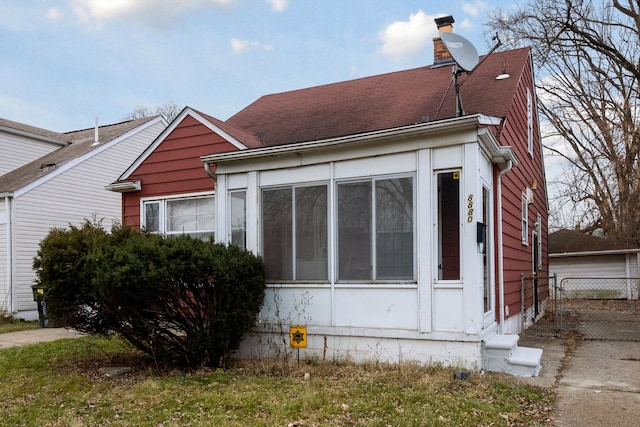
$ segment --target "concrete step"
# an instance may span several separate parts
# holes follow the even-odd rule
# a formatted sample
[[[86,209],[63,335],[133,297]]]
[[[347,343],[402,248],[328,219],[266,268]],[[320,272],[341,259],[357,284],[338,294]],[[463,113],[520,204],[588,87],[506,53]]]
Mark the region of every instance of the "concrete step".
[[[483,364],[485,370],[495,372],[501,372],[513,375],[529,377],[539,375],[541,368],[542,349],[523,347],[518,347],[519,335],[510,335],[494,334],[483,343]]]
[[[507,360],[511,370],[510,374],[518,376],[530,377],[539,375],[542,368],[541,361],[543,350],[538,348],[526,347],[517,347],[512,353],[510,357]]]

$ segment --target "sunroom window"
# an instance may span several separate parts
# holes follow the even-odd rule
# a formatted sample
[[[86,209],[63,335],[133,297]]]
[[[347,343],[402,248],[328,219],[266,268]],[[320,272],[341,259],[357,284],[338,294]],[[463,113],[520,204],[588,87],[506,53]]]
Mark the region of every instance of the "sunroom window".
[[[266,267],[267,280],[302,281],[328,281],[328,210],[326,185],[318,185],[268,189],[262,189],[263,256]]]
[[[230,205],[230,240],[232,244],[241,248],[242,249],[246,249],[246,191],[242,190],[243,191],[234,191],[229,193]]]
[[[339,183],[337,191],[338,281],[400,280],[414,280],[414,210],[413,179],[409,177],[386,179],[381,178]]]

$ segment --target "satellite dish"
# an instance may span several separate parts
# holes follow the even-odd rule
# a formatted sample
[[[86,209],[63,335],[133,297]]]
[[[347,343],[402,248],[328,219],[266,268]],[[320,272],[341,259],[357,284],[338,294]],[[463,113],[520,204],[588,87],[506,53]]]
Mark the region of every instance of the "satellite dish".
[[[475,68],[479,61],[479,56],[477,50],[469,40],[461,36],[451,32],[443,32],[440,37],[449,53],[458,66],[464,71],[469,72]]]

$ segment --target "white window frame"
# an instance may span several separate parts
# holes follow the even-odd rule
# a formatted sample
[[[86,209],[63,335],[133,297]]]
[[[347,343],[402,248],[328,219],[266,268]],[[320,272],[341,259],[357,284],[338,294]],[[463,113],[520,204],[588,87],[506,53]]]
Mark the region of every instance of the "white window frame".
[[[182,235],[182,232],[168,231],[167,204],[173,201],[190,200],[209,198],[213,198],[215,204],[215,192],[207,192],[205,193],[195,193],[189,194],[173,195],[162,197],[156,197],[142,198],[140,202],[140,225],[141,229],[147,229],[146,225],[146,206],[152,204],[158,204],[159,208],[159,230],[147,230],[154,234],[161,234],[165,236],[171,236]],[[215,215],[214,220],[210,229],[199,230],[193,233],[187,233],[194,235],[212,233],[215,239]],[[214,216],[216,212],[214,208]]]
[[[533,144],[533,101],[532,94],[530,88],[527,88],[527,133],[528,151],[529,155],[533,158],[533,149],[534,151]]]
[[[228,226],[227,235],[227,241],[231,244],[233,244],[233,232],[237,230],[242,230],[244,237],[242,245],[237,245],[242,249],[246,249],[247,243],[247,189],[228,190],[228,210],[227,214],[229,219],[227,222]],[[244,209],[243,222],[242,227],[236,227],[234,230],[233,219],[233,202],[232,202],[234,194],[243,194],[244,198]]]
[[[528,233],[528,197],[526,192],[523,192],[521,200],[522,200],[521,222],[521,230],[522,244],[526,246],[530,245],[529,244]]]
[[[464,186],[463,179],[463,170],[460,168],[453,168],[449,169],[443,169],[433,170],[433,199],[434,218],[436,218],[434,225],[435,244],[433,248],[434,276],[435,283],[462,283],[462,278],[464,267],[465,257],[463,253],[463,212],[462,210],[465,205],[463,202]],[[458,204],[459,216],[458,221],[459,255],[459,263],[458,267],[459,271],[459,277],[455,279],[446,279],[440,278],[442,274],[442,256],[443,258],[442,247],[443,243],[442,238],[442,213],[439,209],[440,205],[440,191],[438,187],[439,175],[452,173],[455,177],[457,173],[458,189],[459,193],[458,198]]]
[[[538,247],[537,249],[538,259],[536,260],[538,264],[538,269],[542,268],[543,261],[542,250],[542,219],[541,214],[537,214],[536,224],[536,228],[538,237]]]
[[[263,197],[264,191],[277,190],[291,190],[292,202],[292,228],[291,232],[292,234],[291,249],[292,253],[291,266],[291,271],[293,279],[269,279],[267,283],[284,283],[293,282],[316,283],[327,283],[330,279],[329,271],[331,263],[329,250],[330,240],[330,220],[330,186],[328,181],[319,181],[317,182],[309,182],[283,185],[269,186],[264,186],[259,189],[260,199],[260,252],[264,257],[265,248],[264,233],[265,235],[263,212]],[[327,265],[326,278],[317,280],[307,279],[297,279],[298,274],[296,264],[297,258],[296,237],[296,190],[310,187],[326,187],[327,203],[327,234],[326,238],[327,248]]]
[[[335,271],[336,283],[417,283],[417,254],[418,250],[417,245],[417,186],[415,173],[401,173],[396,174],[356,177],[345,179],[335,180],[333,195],[334,199],[332,202],[334,207],[332,224],[334,228],[332,231],[334,236],[334,256],[333,263]],[[376,236],[376,212],[375,185],[377,181],[384,180],[401,179],[403,178],[411,178],[413,191],[412,198],[412,238],[413,242],[412,273],[412,279],[378,279],[377,265]],[[359,182],[370,182],[372,185],[372,214],[371,219],[372,223],[371,238],[371,260],[372,274],[371,280],[363,280],[341,279],[339,276],[339,248],[338,225],[339,221],[338,214],[338,188],[339,184],[357,183]]]

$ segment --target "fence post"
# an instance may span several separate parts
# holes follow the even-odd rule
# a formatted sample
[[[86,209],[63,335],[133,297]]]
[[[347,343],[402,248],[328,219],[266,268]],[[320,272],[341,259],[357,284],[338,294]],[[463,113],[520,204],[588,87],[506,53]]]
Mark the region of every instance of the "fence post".
[[[562,329],[562,282],[558,283],[557,273],[554,273],[554,328],[555,326],[557,336],[560,336]]]

